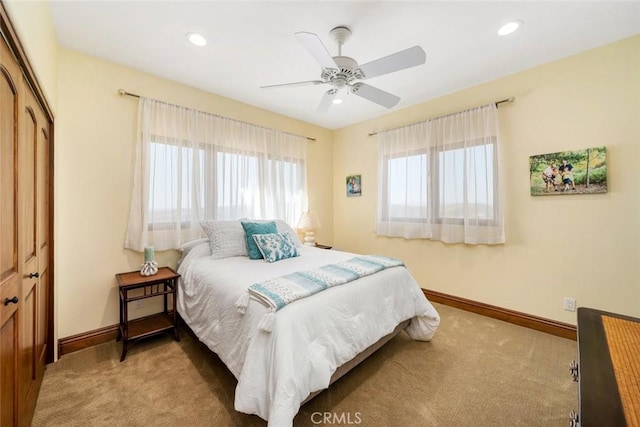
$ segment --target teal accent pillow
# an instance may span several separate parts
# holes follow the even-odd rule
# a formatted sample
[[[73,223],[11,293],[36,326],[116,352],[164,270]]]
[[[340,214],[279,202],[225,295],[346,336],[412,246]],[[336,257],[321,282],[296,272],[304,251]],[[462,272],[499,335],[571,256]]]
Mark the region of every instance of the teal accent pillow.
[[[266,261],[272,263],[280,260],[299,256],[299,252],[294,240],[288,232],[283,233],[267,234],[254,234],[253,236],[258,248]]]
[[[263,257],[253,237],[254,234],[270,234],[277,233],[277,227],[275,221],[267,222],[245,222],[241,221],[241,224],[245,232],[245,236],[248,253],[250,259],[262,259]]]

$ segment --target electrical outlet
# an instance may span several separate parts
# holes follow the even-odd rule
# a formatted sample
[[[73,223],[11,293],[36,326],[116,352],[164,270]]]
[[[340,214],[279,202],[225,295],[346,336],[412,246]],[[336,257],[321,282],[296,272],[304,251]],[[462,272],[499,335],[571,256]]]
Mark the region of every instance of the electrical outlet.
[[[571,311],[573,311],[572,312],[576,310],[576,302],[575,298],[565,297],[563,301],[563,306],[564,310]]]
[[[139,299],[141,300],[136,300],[134,303],[135,309],[140,309],[143,305],[143,300]],[[566,306],[566,303],[565,304]]]

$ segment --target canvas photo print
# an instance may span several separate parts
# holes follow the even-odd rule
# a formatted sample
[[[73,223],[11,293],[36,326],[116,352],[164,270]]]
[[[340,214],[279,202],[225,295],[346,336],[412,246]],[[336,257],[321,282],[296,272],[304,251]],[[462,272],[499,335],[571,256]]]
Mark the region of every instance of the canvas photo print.
[[[570,194],[584,194],[607,193],[606,147],[602,146],[575,151],[568,151],[530,156],[530,190],[532,196]]]
[[[356,197],[361,196],[361,175],[350,175],[346,177],[346,193],[347,197]]]

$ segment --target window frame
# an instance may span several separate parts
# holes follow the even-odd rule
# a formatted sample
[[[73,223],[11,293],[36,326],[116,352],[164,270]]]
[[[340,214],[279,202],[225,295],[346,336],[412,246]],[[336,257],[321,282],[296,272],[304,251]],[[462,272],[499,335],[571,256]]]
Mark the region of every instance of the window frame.
[[[441,224],[464,225],[465,218],[446,217],[439,214],[441,205],[440,190],[440,177],[441,163],[439,159],[440,153],[460,149],[467,149],[480,146],[491,146],[492,152],[492,178],[494,185],[499,179],[498,167],[497,136],[492,136],[468,141],[461,141],[433,147],[418,148],[411,151],[397,154],[388,154],[383,156],[384,165],[381,182],[382,188],[381,196],[383,200],[381,211],[381,219],[388,222],[422,224],[426,223],[435,224]],[[411,157],[416,155],[427,155],[427,168],[432,173],[427,173],[427,183],[428,217],[389,217],[389,162],[394,159]],[[473,219],[478,226],[495,226],[499,224],[498,217],[499,195],[494,191],[492,195],[492,202],[493,214],[491,219]]]

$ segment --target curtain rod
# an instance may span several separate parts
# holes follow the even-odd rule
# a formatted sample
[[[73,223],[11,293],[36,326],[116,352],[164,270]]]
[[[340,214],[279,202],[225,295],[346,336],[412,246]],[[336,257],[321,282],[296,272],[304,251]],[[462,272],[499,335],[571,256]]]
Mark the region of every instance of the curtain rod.
[[[475,108],[470,108],[459,112],[447,114],[440,116],[424,120],[424,121],[437,119],[469,111],[479,107],[473,107]],[[497,108],[500,104],[507,103],[512,103],[515,101],[515,97],[511,97],[498,101],[494,102],[494,103]],[[395,128],[384,130],[386,131],[399,129],[399,128],[412,125],[413,124],[420,123],[423,121],[419,122],[418,122],[401,126]],[[367,136],[374,136],[378,134],[378,132],[372,132],[367,134],[369,135]]]
[[[122,89],[118,89],[118,94],[122,96],[128,96],[136,98],[141,98],[141,96],[137,94],[133,93],[127,91]],[[270,128],[239,120],[227,118],[228,119],[235,121],[240,123],[247,124],[269,130],[275,130]],[[316,142],[318,140],[315,138],[307,137],[290,133],[291,132],[279,131],[287,134],[295,136],[303,137],[310,141]],[[226,118],[221,116],[209,113],[206,113],[219,117]]]

